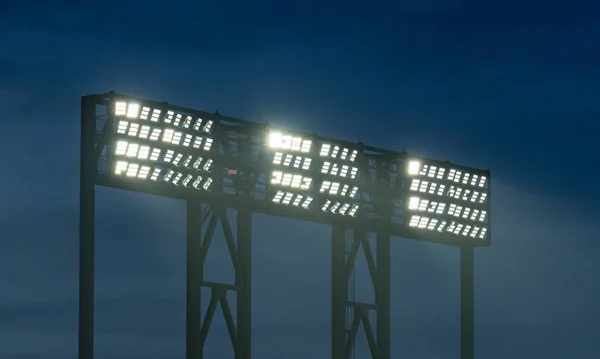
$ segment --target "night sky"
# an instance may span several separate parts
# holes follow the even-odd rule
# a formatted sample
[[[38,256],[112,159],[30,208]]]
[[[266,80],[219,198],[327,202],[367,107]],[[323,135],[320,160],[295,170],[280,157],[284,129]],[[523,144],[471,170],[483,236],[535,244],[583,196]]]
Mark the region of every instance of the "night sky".
[[[2,124],[0,151],[4,166],[0,178],[0,359],[64,359],[77,357],[77,304],[80,96],[114,91],[261,122],[266,121],[324,135],[422,155],[492,170],[494,177],[494,244],[476,251],[476,356],[480,358],[600,358],[600,247],[598,240],[600,153],[600,3],[594,0],[485,2],[428,0],[398,2],[268,1],[200,1],[191,3],[140,1],[56,1],[4,1],[0,3],[0,85]],[[97,358],[185,358],[185,208],[182,202],[116,190],[97,189]],[[330,230],[324,226],[254,215],[253,354],[257,359],[330,357]],[[392,354],[394,358],[458,358],[460,346],[459,258],[457,249],[395,238],[392,245]],[[233,276],[221,233],[209,254],[205,272],[208,280],[232,280]],[[222,315],[217,313],[205,350],[207,358],[228,358],[232,353]],[[363,257],[358,257],[357,300],[372,300]],[[359,332],[356,358],[366,358],[368,350],[363,333]]]

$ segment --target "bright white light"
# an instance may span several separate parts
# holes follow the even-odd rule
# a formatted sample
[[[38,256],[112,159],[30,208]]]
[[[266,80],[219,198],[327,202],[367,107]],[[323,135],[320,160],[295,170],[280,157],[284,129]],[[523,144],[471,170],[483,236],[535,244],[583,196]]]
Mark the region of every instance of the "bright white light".
[[[152,113],[151,120],[151,122],[159,122],[160,114],[161,114],[161,110],[157,109],[154,109]]]
[[[175,118],[173,122],[173,125],[177,127],[179,127],[180,124],[182,119],[182,115],[180,114],[176,114]]]
[[[421,165],[419,161],[413,160],[414,161],[410,161],[408,167],[408,174],[411,175],[417,175],[419,174]]]
[[[164,131],[163,138],[163,142],[165,142],[169,143],[173,140],[173,136],[175,131],[172,129],[165,129]]]
[[[213,121],[211,120],[210,120],[204,125],[203,130],[204,132],[209,133],[211,132],[211,129],[213,125]]]
[[[146,107],[144,106],[141,111],[140,118],[140,119],[145,120],[147,120],[151,109],[148,107]]]
[[[165,175],[164,174],[163,180],[167,182],[169,182],[175,173],[176,172],[170,169],[169,169]]]
[[[413,179],[411,183],[410,190],[414,192],[418,192],[441,196],[445,195],[446,189],[446,185],[433,182],[425,181],[426,180]]]
[[[192,186],[193,187],[196,189],[200,190],[201,189],[202,181],[203,177],[199,175],[198,175],[196,179],[193,183]]]
[[[131,123],[129,129],[128,134],[129,136],[136,137],[138,132],[139,126],[139,124],[137,123]]]
[[[178,186],[179,185],[179,181],[182,179],[183,175],[181,172],[177,172],[175,176],[172,181],[173,184]]]
[[[342,215],[343,216],[347,215],[351,217],[355,217],[358,212],[358,208],[359,208],[358,204],[342,203],[343,202],[333,201],[328,199],[322,204],[324,205],[320,207],[323,212],[330,212],[336,214]]]
[[[207,138],[204,145],[203,149],[206,151],[210,151],[213,141],[213,139],[211,138]]]
[[[168,111],[167,114],[164,119],[164,122],[168,124],[171,124],[173,120],[174,116],[174,112],[172,111]]]
[[[186,134],[184,139],[183,146],[185,147],[189,147],[191,143],[193,136],[189,134]]]
[[[208,159],[205,163],[203,167],[204,172],[205,171],[209,171],[211,166],[213,162],[213,160],[212,159]]]
[[[298,169],[309,170],[312,160],[311,158],[306,158],[306,157],[289,154],[285,154],[285,156],[283,152],[275,152],[273,159],[273,164],[296,168]]]
[[[128,131],[127,130],[129,123],[126,121],[119,121],[117,131],[118,134],[124,134]]]
[[[202,119],[200,118],[198,118],[195,122],[193,126],[193,129],[196,131],[200,131],[201,129],[202,123]]]
[[[410,210],[414,210],[418,209],[420,201],[421,200],[417,197],[411,197],[409,201],[409,208]]]
[[[304,209],[308,209],[313,198],[309,196],[305,196],[301,194],[295,194],[295,193],[278,190],[272,199],[272,202],[278,204],[291,205],[295,207],[301,207]]]
[[[182,166],[189,168],[190,168],[191,160],[192,162],[193,156],[191,155],[187,155],[185,160],[183,162]]]
[[[180,132],[177,131],[173,133],[173,137],[171,143],[175,145],[179,145],[183,134]]]
[[[322,193],[326,193],[326,192],[330,195],[339,195],[345,197],[354,198],[358,191],[358,187],[354,186],[355,187],[351,187],[347,184],[342,185],[338,182],[327,181],[323,181],[320,188],[319,192]]]
[[[208,178],[204,184],[203,187],[203,189],[208,191],[213,180],[211,179],[213,178]]]
[[[128,164],[126,161],[118,161],[116,164],[115,169],[115,173],[116,175],[120,175],[125,171],[126,171]]]
[[[195,140],[194,138],[193,148],[198,149],[201,147],[203,139],[204,138],[200,136],[196,136]]]
[[[292,199],[293,195],[293,193],[286,193],[283,199],[282,204],[287,205],[289,205]]]
[[[125,102],[120,102],[120,101],[115,103],[115,115],[118,116],[122,116],[126,114],[127,112],[127,103]]]
[[[138,118],[140,108],[139,104],[129,104],[127,111],[126,117],[129,118]]]
[[[142,125],[139,133],[139,137],[143,139],[147,139],[149,135],[150,131],[150,126],[144,125]]]
[[[341,165],[327,161],[324,161],[321,169],[321,173],[325,174],[329,174],[329,175],[355,179],[359,168],[353,167],[346,165]]]
[[[150,136],[150,140],[153,141],[158,141],[159,138],[161,133],[161,130],[157,128],[154,128]]]
[[[354,162],[357,156],[358,152],[357,150],[352,150],[351,153],[349,148],[343,148],[337,145],[332,146],[332,145],[327,143],[323,143],[319,153],[321,157],[328,157],[341,160],[346,161]]]
[[[164,157],[164,162],[170,163],[171,162],[173,157],[175,153],[173,150],[167,150],[167,151]]]
[[[127,147],[128,143],[125,141],[118,141],[117,144],[115,152],[116,155],[125,155],[127,151]]]
[[[134,163],[130,163],[128,166],[126,176],[129,177],[133,177],[137,176],[137,172],[139,167],[139,165]]]
[[[278,185],[306,190],[310,189],[312,182],[312,178],[308,177],[304,177],[298,174],[285,173],[280,171],[275,171],[272,173],[271,184]]]
[[[138,177],[138,178],[142,179],[146,179],[148,176],[150,169],[150,167],[148,166],[142,166],[139,172]]]
[[[426,176],[430,178],[435,178],[439,180],[440,180],[444,178],[444,174],[446,170],[445,168],[432,165],[424,164],[426,165],[423,165],[421,171],[420,169],[419,175],[424,176]]]
[[[130,143],[128,146],[126,156],[129,157],[136,157],[138,151],[139,145],[134,143]]]
[[[161,153],[161,150],[157,148],[153,148],[152,153],[150,156],[150,160],[155,161],[157,161]]]
[[[290,150],[290,151],[307,153],[310,152],[312,141],[308,139],[304,139],[301,137],[294,136],[280,133],[281,132],[270,132],[268,142],[269,147],[275,149],[279,149]]]
[[[183,154],[179,153],[175,156],[175,157],[173,161],[173,164],[177,166],[179,165],[179,163],[181,160],[183,156]]]
[[[189,185],[193,177],[191,174],[187,174],[185,178],[183,179],[182,184],[185,187],[189,187]]]
[[[156,182],[161,172],[161,169],[155,167],[151,176],[151,180]]]

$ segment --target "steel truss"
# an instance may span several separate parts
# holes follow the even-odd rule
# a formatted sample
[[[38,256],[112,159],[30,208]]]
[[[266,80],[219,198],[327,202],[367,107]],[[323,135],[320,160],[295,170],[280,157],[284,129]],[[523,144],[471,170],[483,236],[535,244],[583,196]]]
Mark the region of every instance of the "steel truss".
[[[347,242],[346,229],[342,225],[334,224],[332,228],[332,359],[347,359],[351,357],[359,327],[362,323],[372,359],[390,359],[390,236],[385,233],[377,233],[376,238],[376,250],[374,254],[366,232],[358,230],[353,230],[353,238]],[[371,280],[375,293],[375,303],[362,303],[354,301],[349,296],[349,283],[360,247],[362,247],[368,267]],[[371,311],[376,313],[376,327],[374,331],[369,315]],[[350,315],[346,315],[349,310]]]
[[[186,318],[186,358],[193,359],[203,358],[203,349],[218,305],[220,304],[236,359],[250,359],[251,354],[251,212],[247,210],[237,210],[237,235],[234,236],[227,214],[227,209],[223,206],[207,206],[203,209],[199,203],[187,202],[187,273]],[[204,262],[213,239],[214,233],[219,223],[222,228],[235,272],[235,285],[205,281],[203,277]],[[201,287],[210,288],[210,300],[206,312],[202,316],[201,309]],[[237,293],[237,320],[234,320],[227,296],[229,291]],[[206,230],[202,231],[203,223],[208,223]]]

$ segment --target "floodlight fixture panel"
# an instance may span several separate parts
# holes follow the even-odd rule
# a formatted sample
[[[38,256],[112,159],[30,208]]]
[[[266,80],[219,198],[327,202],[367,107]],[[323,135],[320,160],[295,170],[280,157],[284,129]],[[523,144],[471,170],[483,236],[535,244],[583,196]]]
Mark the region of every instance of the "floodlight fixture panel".
[[[490,225],[490,176],[489,172],[456,165],[450,163],[412,157],[405,160],[405,167],[407,183],[405,203],[405,208],[407,212],[407,225],[415,229],[449,234],[467,239],[482,241],[488,241],[490,237],[489,229]]]
[[[268,148],[271,152],[271,162],[272,168],[270,184],[272,188],[270,196],[273,203],[300,208],[306,210],[314,210],[335,215],[357,217],[359,204],[352,200],[358,195],[358,188],[356,184],[358,177],[358,169],[354,164],[358,154],[358,150],[328,143],[318,140],[306,135],[300,135],[275,129],[270,129],[267,136]]]
[[[489,245],[491,223],[490,172],[377,148],[360,143],[353,143],[189,109],[164,103],[139,99],[113,93],[99,104],[107,106],[107,124],[98,140],[102,147],[101,160],[108,165],[109,175],[103,169],[98,171],[100,182],[111,187],[124,188],[181,198],[198,195],[210,201],[225,201],[233,206],[252,203],[256,211],[311,221],[328,223],[338,218],[348,225],[376,230],[387,227],[397,235],[429,241],[457,244]]]
[[[359,150],[350,146],[331,143],[324,141],[319,141],[319,147],[318,151],[320,167],[319,174],[321,178],[319,190],[321,211],[343,216],[358,217],[360,209],[359,197],[359,169],[357,165],[357,160],[359,156]]]
[[[210,191],[214,181],[213,172],[214,161],[212,157],[215,140],[212,136],[215,124],[213,119],[204,120],[200,117],[172,110],[167,106],[151,106],[137,101],[115,100],[114,105],[114,114],[115,118],[110,155],[114,156],[112,163],[114,175],[133,180],[148,181],[193,189],[197,191]]]
[[[306,136],[301,136],[284,131],[274,130],[267,131],[267,142],[266,146],[271,165],[269,185],[270,189],[269,194],[270,201],[275,204],[293,207],[304,210],[313,210],[315,197],[314,190],[314,166],[312,152],[313,144],[313,140]]]

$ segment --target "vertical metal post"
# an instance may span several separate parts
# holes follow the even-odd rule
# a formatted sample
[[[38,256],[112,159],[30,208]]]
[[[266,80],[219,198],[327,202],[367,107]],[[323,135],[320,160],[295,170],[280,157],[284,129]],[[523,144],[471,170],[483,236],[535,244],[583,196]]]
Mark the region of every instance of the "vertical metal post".
[[[390,333],[391,329],[390,318],[390,238],[389,234],[379,233],[377,235],[376,261],[377,265],[376,274],[377,274],[375,286],[375,299],[377,311],[377,337],[378,359],[390,359],[391,353],[391,347]]]
[[[93,359],[94,351],[94,268],[95,202],[95,178],[97,171],[97,160],[94,153],[95,115],[95,104],[90,97],[83,97],[81,101],[81,137],[80,160],[80,203],[79,226],[79,318],[78,359]]]
[[[201,339],[201,325],[202,321],[201,306],[201,282],[203,279],[203,258],[201,257],[202,231],[202,205],[199,203],[188,201],[186,208],[186,296],[186,359],[202,359],[203,353]]]
[[[252,213],[250,209],[240,208],[237,212],[237,255],[238,263],[236,272],[235,283],[238,288],[237,295],[237,329],[240,345],[240,351],[236,359],[251,359],[251,236],[252,229],[251,225]]]
[[[472,246],[462,246],[461,249],[461,304],[461,359],[474,359],[474,250]]]
[[[346,247],[345,228],[341,225],[334,223],[332,226],[332,316],[332,359],[346,359],[346,311],[348,292],[348,282],[346,274]]]

